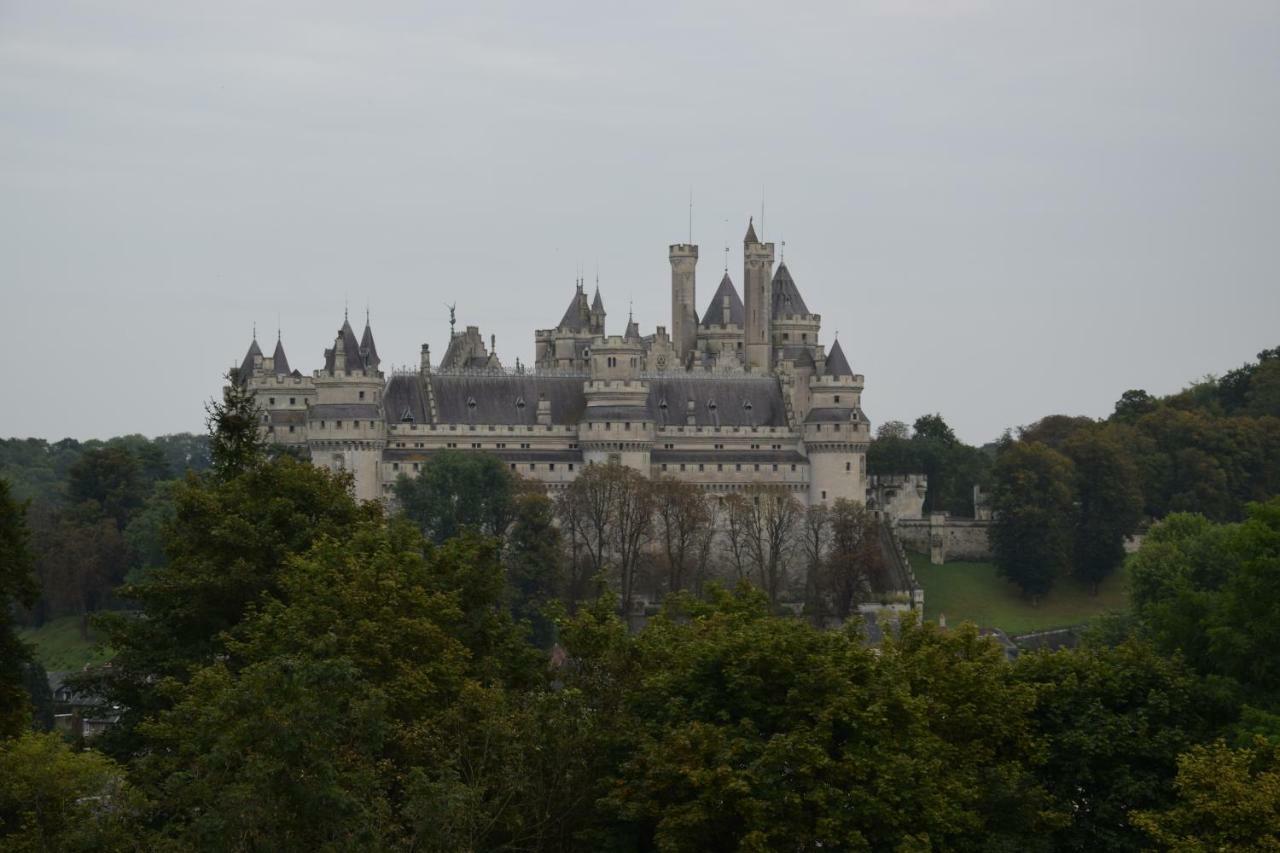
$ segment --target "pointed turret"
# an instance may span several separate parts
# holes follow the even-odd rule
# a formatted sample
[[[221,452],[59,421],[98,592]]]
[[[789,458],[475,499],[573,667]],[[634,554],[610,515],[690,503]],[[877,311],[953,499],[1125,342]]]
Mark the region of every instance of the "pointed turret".
[[[577,281],[575,285],[574,295],[557,328],[572,331],[586,331],[591,322],[590,313],[581,282]]]
[[[592,313],[604,314],[605,312],[599,288],[597,284],[591,308]]]
[[[279,332],[277,342],[273,355],[273,367],[274,371],[277,376],[287,375],[291,372]]]
[[[753,217],[749,219],[749,224],[748,229],[744,238],[744,244],[759,244],[759,240],[754,229],[753,222]]]
[[[779,266],[773,277],[772,315],[775,320],[788,316],[808,315],[810,313],[784,261]]]
[[[366,365],[370,369],[377,369],[380,363],[380,359],[377,352],[371,327],[367,316],[359,348],[360,353]]]
[[[850,379],[854,376],[853,372],[837,338],[833,344],[826,358],[824,376],[838,378],[846,377]]]
[[[365,369],[364,361],[360,353],[360,342],[356,337],[348,319],[344,314],[344,322],[337,335],[334,348],[325,350],[325,370],[331,374],[336,371],[357,372]]]
[[[255,362],[255,358],[261,359],[263,355],[255,335],[242,362],[239,371],[238,378],[241,383],[245,382],[253,372]]]
[[[725,273],[702,319],[702,328],[710,328],[714,326],[736,325],[742,326],[744,316],[744,305],[729,275]]]

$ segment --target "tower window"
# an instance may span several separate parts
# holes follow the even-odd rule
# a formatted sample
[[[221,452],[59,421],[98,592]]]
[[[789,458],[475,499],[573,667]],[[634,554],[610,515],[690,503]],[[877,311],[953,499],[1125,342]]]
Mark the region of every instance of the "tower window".
[[[358,392],[358,399],[363,400],[365,399],[365,391],[362,390]]]
[[[269,405],[275,406],[275,398],[270,396],[269,401]]]

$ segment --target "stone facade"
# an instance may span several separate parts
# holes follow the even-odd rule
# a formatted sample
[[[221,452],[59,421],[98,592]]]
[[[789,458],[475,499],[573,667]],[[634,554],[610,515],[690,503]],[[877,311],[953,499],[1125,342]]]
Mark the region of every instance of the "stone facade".
[[[759,240],[751,224],[744,241],[745,304],[726,272],[701,318],[695,310],[697,245],[671,245],[672,334],[662,326],[645,336],[630,317],[622,335],[606,333],[606,313],[598,285],[590,301],[580,279],[558,325],[534,332],[535,364],[504,367],[476,325],[452,332],[443,360],[433,365],[429,345],[423,343],[418,369],[383,374],[369,319],[359,340],[346,317],[320,369],[307,376],[290,369],[280,340],[272,357],[263,356],[256,339],[233,376],[253,392],[263,412],[263,428],[274,441],[307,448],[314,463],[352,472],[360,499],[386,498],[398,475],[414,475],[433,454],[447,449],[482,450],[502,458],[514,471],[551,489],[564,488],[586,464],[620,463],[653,476],[671,476],[695,482],[712,494],[726,494],[760,482],[786,487],[806,504],[867,497],[866,455],[871,424],[860,406],[864,377],[853,372],[838,340],[828,349],[819,342],[821,316],[810,313],[785,262],[773,269],[774,246]]]

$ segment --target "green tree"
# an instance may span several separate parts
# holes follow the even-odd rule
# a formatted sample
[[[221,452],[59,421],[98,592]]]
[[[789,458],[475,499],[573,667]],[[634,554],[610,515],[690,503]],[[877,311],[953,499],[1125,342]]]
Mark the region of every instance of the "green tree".
[[[844,621],[852,615],[857,604],[871,599],[873,591],[884,588],[884,566],[880,546],[878,522],[862,503],[839,498],[831,508],[831,547],[826,561],[825,592],[835,616]]]
[[[26,524],[26,504],[20,504],[11,497],[8,482],[0,478],[0,738],[15,736],[28,726],[29,718],[28,695],[23,683],[24,664],[31,659],[29,647],[18,638],[14,621],[15,606],[32,606],[38,591],[32,572],[32,561],[28,546],[29,535]]]
[[[424,534],[438,543],[453,537],[466,527],[490,536],[503,537],[512,519],[516,489],[516,479],[505,463],[490,454],[455,451],[442,451],[432,456],[414,479],[402,474],[394,484],[394,493],[403,512],[420,527]]]
[[[0,847],[15,853],[44,853],[48,851],[127,851],[145,849],[136,824],[142,802],[113,761],[96,752],[73,752],[58,735],[29,733],[17,738],[0,741]]]
[[[211,402],[206,405],[206,427],[210,436],[209,446],[210,468],[219,479],[229,479],[263,462],[267,455],[267,443],[260,425],[263,416],[252,393],[232,375],[228,375],[221,402]]]
[[[122,446],[109,446],[85,452],[68,472],[68,495],[71,502],[78,505],[89,504],[97,510],[93,513],[112,519],[118,530],[123,530],[130,517],[142,504],[146,495],[146,486],[137,457]]]
[[[995,465],[992,498],[994,520],[989,533],[997,570],[1002,576],[1015,583],[1035,602],[1048,592],[1057,578],[1070,570],[1075,513],[1073,489],[1075,476],[1071,460],[1042,444],[1019,441],[1000,452]]]
[[[1092,648],[1020,655],[1013,668],[1015,680],[1037,690],[1033,720],[1047,757],[1035,773],[1071,820],[1052,834],[1054,851],[1144,850],[1143,835],[1130,824],[1129,815],[1133,810],[1160,808],[1172,805],[1178,756],[1229,721],[1235,707],[1179,660],[1162,657],[1148,644],[1129,639],[1112,648]]]
[[[1280,692],[1280,663],[1273,650],[1280,647],[1280,622],[1274,616],[1280,609],[1280,586],[1274,581],[1280,574],[1280,497],[1266,503],[1250,505],[1246,521],[1233,524],[1215,524],[1200,516],[1175,513],[1151,529],[1131,563],[1132,604],[1138,618],[1160,648],[1168,652],[1179,652],[1202,673],[1226,676],[1244,685],[1257,700],[1271,703]]]
[[[1280,848],[1280,751],[1275,745],[1259,740],[1249,747],[1231,750],[1223,741],[1195,746],[1179,758],[1176,783],[1178,798],[1176,804],[1163,810],[1141,811],[1132,816],[1134,824],[1148,834],[1159,850],[1192,853],[1212,850],[1245,853],[1273,853]]]
[[[554,625],[545,610],[554,601],[561,585],[563,556],[560,529],[556,526],[552,501],[543,493],[531,491],[518,496],[515,501],[514,520],[506,542],[505,557],[514,618],[531,624],[533,643],[542,648],[549,647],[554,640]]]
[[[1078,430],[1064,442],[1063,451],[1074,464],[1077,508],[1071,573],[1089,585],[1091,592],[1096,595],[1099,583],[1114,572],[1124,559],[1124,538],[1133,532],[1140,518],[1142,506],[1137,470],[1120,445],[1109,434],[1095,428]]]

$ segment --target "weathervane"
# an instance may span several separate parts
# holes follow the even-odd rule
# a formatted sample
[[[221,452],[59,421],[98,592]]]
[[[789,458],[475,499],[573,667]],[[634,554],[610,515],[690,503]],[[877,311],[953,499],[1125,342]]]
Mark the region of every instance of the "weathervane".
[[[456,302],[452,304],[445,303],[445,307],[449,308],[450,320],[450,337],[453,338],[456,321]]]

